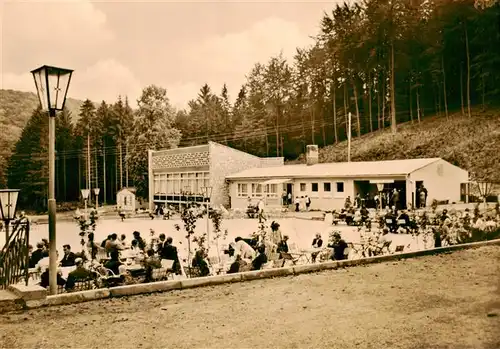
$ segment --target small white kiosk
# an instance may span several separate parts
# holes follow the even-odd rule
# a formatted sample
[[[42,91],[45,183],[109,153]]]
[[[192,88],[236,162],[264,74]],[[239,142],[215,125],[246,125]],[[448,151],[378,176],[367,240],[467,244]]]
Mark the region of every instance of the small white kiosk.
[[[136,201],[135,188],[122,188],[117,194],[117,207],[119,211],[130,212],[135,212],[136,208]]]

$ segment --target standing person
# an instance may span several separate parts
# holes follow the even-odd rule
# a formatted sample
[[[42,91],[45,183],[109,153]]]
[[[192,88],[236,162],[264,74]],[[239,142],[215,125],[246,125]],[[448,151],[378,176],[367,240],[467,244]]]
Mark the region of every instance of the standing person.
[[[286,190],[283,190],[282,197],[282,206],[287,206],[287,194]]]
[[[422,184],[420,188],[420,206],[421,208],[425,208],[426,206],[427,197],[428,193],[426,188],[425,188],[423,184]]]
[[[259,200],[258,207],[258,211],[259,223],[263,223],[261,222],[266,220],[266,219],[264,215],[265,206],[264,201],[262,198]]]
[[[299,212],[300,210],[300,200],[298,196],[296,196],[295,200],[294,204],[295,202],[295,212]]]
[[[311,203],[311,201],[310,196],[309,198],[306,194],[305,199],[306,211],[309,211]]]
[[[399,209],[399,193],[397,189],[395,188],[393,189],[392,200],[393,205],[398,211]]]
[[[287,205],[291,205],[292,203],[292,195],[290,191],[287,195],[288,201],[287,200]]]

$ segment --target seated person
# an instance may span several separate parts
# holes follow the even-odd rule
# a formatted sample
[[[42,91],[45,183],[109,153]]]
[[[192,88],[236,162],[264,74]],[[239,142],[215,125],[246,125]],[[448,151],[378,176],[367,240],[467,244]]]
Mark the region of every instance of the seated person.
[[[364,204],[360,210],[361,217],[361,221],[364,222],[368,219],[369,215],[369,212],[365,206]]]
[[[201,250],[196,251],[195,255],[192,261],[192,267],[197,268],[199,269],[200,275],[201,276],[207,276],[211,273],[209,269],[208,264],[205,260],[205,252],[203,249],[199,249]]]
[[[226,272],[229,274],[236,273],[240,272],[240,270],[246,267],[247,263],[243,260],[242,261],[241,256],[237,255],[239,256],[236,256],[235,260],[231,265],[228,271]]]
[[[289,238],[286,234],[278,244],[276,252],[280,254],[280,258],[281,257],[281,253],[288,253],[289,249],[287,242]]]
[[[71,246],[66,244],[66,245],[63,246],[64,255],[61,261],[60,260],[60,265],[63,267],[70,267],[75,265],[76,256],[75,255],[72,251],[71,253]]]
[[[147,253],[147,256],[142,262],[146,272],[146,275],[145,282],[151,282],[152,280],[152,273],[153,269],[158,269],[162,267],[161,260],[157,257],[154,255],[154,251],[152,249],[148,249],[146,253]]]
[[[49,287],[49,269],[47,266],[46,268],[42,274],[41,273],[40,282],[40,286],[45,288]],[[64,286],[66,282],[66,280],[64,280],[59,272],[57,274],[57,285],[60,286]]]
[[[251,261],[252,260],[256,257],[256,253],[254,249],[246,242],[240,237],[235,238],[235,247],[234,245],[235,251],[235,255],[240,255],[242,259],[247,259]]]
[[[343,260],[347,258],[344,254],[345,249],[348,247],[347,243],[342,239],[340,233],[336,232],[333,237],[333,241],[328,245],[328,247],[333,248],[332,260]]]
[[[111,270],[115,275],[120,275],[122,268],[119,267],[123,265],[124,264],[120,262],[119,257],[119,251],[115,250],[110,253],[110,260],[105,263],[104,267]]]
[[[172,237],[167,237],[165,243],[162,248],[160,252],[160,255],[162,259],[173,260],[174,262],[172,268],[175,273],[175,274],[179,275],[181,272],[180,264],[179,260],[177,247],[173,245],[173,241]]]
[[[69,273],[67,281],[65,286],[66,290],[70,290],[74,288],[76,282],[78,282],[90,280],[94,278],[95,274],[87,269],[83,267],[83,261],[81,258],[77,258],[75,261],[76,266],[75,270]]]
[[[44,257],[44,249],[43,251],[44,246],[43,243],[39,242],[38,244],[37,242],[37,249],[34,251],[32,253],[30,257],[29,264],[29,268],[35,268],[39,261],[43,259]]]
[[[403,225],[401,226],[408,227],[410,224],[410,218],[406,211],[404,210],[402,210],[401,213],[398,218],[398,221],[402,221],[397,223],[399,224],[397,225]],[[405,221],[404,222],[404,223],[401,222]]]
[[[315,237],[312,242],[312,248],[314,248],[318,249],[322,247],[323,241],[321,237],[321,234],[317,233]],[[314,252],[311,254],[312,262],[314,263],[319,253],[319,250],[318,252]]]
[[[266,246],[262,245],[257,248],[259,254],[257,256],[252,262],[252,270],[260,270],[264,264],[266,264],[268,260],[267,261],[267,257],[265,254],[265,247]]]

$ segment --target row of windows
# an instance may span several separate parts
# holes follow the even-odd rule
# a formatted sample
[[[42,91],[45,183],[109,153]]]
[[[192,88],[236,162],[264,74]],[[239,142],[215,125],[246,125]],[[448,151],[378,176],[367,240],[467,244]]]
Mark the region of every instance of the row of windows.
[[[344,191],[344,182],[335,182],[336,188],[335,186],[336,191],[334,192],[339,193],[343,193]],[[323,182],[323,192],[332,192],[332,183],[328,182]],[[311,183],[311,192],[318,192],[319,190],[319,183]],[[300,191],[302,192],[306,192],[307,190],[307,184],[305,183],[300,183]]]
[[[268,184],[264,186],[258,183],[239,183],[237,190],[237,197],[251,197],[258,198],[266,196],[269,198],[275,198],[279,197],[280,193],[278,190],[278,184]]]
[[[286,188],[286,184],[280,185],[281,188],[278,188],[278,184],[268,184],[263,187],[262,184],[254,183],[238,183],[237,190],[237,197],[249,197],[258,198],[266,196],[269,198],[275,198],[279,197]],[[344,193],[344,182],[334,182],[333,187],[331,182],[323,182],[323,192],[330,193],[335,189],[335,193]],[[310,192],[315,193],[319,192],[319,183],[310,183]],[[307,183],[299,183],[299,191],[302,193],[308,192]]]
[[[154,194],[179,194],[186,193],[203,195],[203,187],[206,187],[210,185],[210,181],[209,172],[191,172],[187,173],[176,173],[154,174]]]

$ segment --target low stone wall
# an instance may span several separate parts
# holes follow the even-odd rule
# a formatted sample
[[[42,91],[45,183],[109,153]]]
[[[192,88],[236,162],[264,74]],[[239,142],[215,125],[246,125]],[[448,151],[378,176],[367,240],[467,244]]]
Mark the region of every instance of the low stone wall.
[[[159,282],[121,286],[107,289],[100,289],[50,296],[46,296],[46,290],[38,286],[12,286],[8,289],[17,297],[17,301],[22,303],[24,309],[31,309],[41,307],[77,303],[113,297],[120,297],[193,288],[200,287],[278,277],[283,277],[323,271],[368,264],[392,261],[422,256],[431,255],[465,249],[474,248],[491,245],[500,245],[500,239],[496,240],[457,245],[419,251],[373,257],[352,260],[332,261],[315,264],[294,266],[239,273],[187,279],[181,280],[172,280]]]

